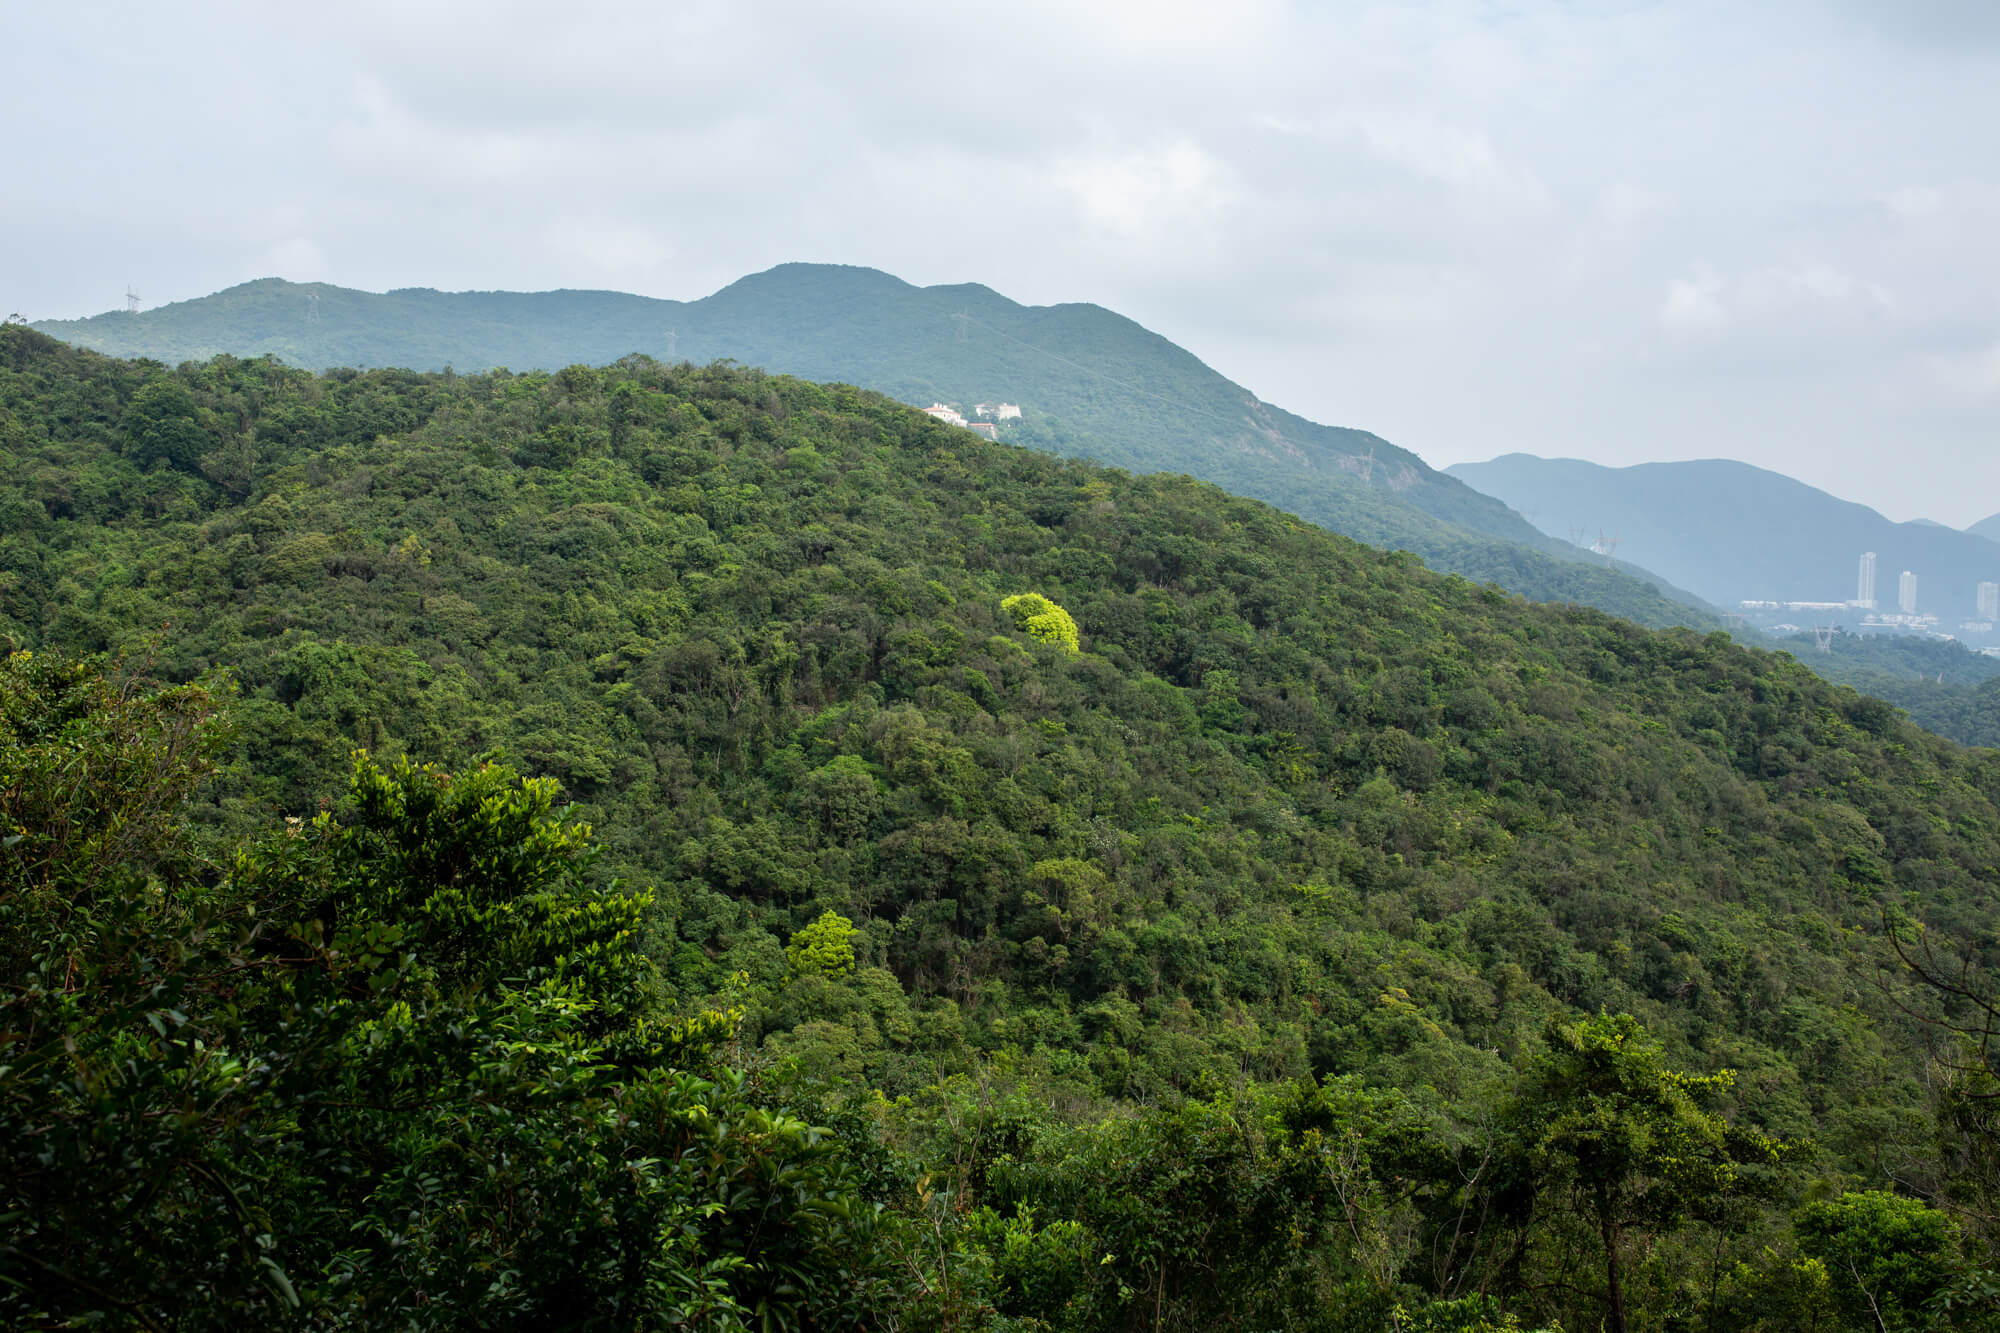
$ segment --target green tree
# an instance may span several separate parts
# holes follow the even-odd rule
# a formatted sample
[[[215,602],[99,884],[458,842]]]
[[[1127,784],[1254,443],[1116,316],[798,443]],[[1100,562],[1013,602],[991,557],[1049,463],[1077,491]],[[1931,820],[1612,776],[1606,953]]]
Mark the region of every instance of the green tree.
[[[1950,1217],[1913,1199],[1877,1191],[1847,1192],[1835,1200],[1807,1204],[1793,1218],[1801,1250],[1824,1265],[1845,1311],[1881,1333],[1916,1327],[1926,1306],[1953,1278],[1958,1235]]]
[[[796,977],[810,976],[833,977],[852,972],[857,962],[852,940],[856,930],[850,919],[829,910],[794,934],[785,951],[790,973]]]
[[[554,806],[555,787],[490,765],[466,774],[357,758],[348,803],[239,851],[226,878],[192,901],[161,876],[186,834],[180,802],[200,769],[207,706],[198,693],[113,686],[83,669],[16,656],[0,679],[8,718],[55,718],[45,734],[8,733],[4,761],[8,870],[18,884],[68,883],[85,871],[122,890],[92,903],[96,932],[79,946],[74,911],[44,892],[8,892],[9,950],[28,964],[0,992],[0,1322],[12,1328],[113,1324],[183,1329],[275,1326],[297,1316],[319,1327],[856,1327],[873,1321],[888,1293],[875,1214],[847,1146],[784,1108],[761,1103],[747,1077],[716,1062],[734,1016],[704,1012],[669,1025],[652,1006],[651,968],[633,936],[648,900],[594,873],[587,831]]]
[[[1791,1149],[1782,1142],[1733,1125],[1711,1107],[1734,1083],[1732,1071],[1695,1076],[1667,1069],[1661,1049],[1631,1015],[1599,1015],[1571,1024],[1552,1017],[1545,1028],[1546,1052],[1534,1060],[1510,1108],[1517,1206],[1573,1212],[1589,1219],[1602,1249],[1605,1321],[1613,1333],[1626,1333],[1625,1270],[1634,1240],[1670,1231],[1691,1217],[1713,1217],[1727,1200],[1759,1189],[1761,1172],[1778,1164]]]
[[[1969,1239],[1984,1245],[2000,1267],[2000,985],[1982,948],[1969,943],[1956,948],[1920,926],[1913,931],[1890,928],[1888,937],[1906,971],[1932,995],[1934,1006],[1920,1011],[1927,1025],[1946,1036],[1930,1059],[1931,1109],[1936,1130],[1935,1181],[1927,1191],[1968,1223]]]
[[[202,457],[214,447],[215,441],[198,419],[199,409],[187,388],[174,377],[163,375],[151,380],[135,394],[120,424],[125,435],[127,455],[142,471],[161,461],[177,471],[199,475]]]
[[[1506,1311],[1498,1299],[1486,1296],[1473,1296],[1460,1299],[1433,1302],[1413,1310],[1396,1306],[1392,1326],[1396,1333],[1526,1333],[1518,1317]],[[1541,1333],[1560,1333],[1559,1325]]]
[[[1002,599],[1001,606],[1012,618],[1017,628],[1039,641],[1057,646],[1071,653],[1079,652],[1079,633],[1076,623],[1068,611],[1039,593],[1022,593]]]
[[[17,650],[0,662],[0,976],[15,984],[33,972],[60,989],[74,990],[86,975],[120,960],[96,956],[97,939],[141,904],[157,916],[185,918],[191,900],[201,894],[201,859],[190,846],[182,822],[184,804],[213,770],[231,736],[217,709],[230,690],[227,680],[213,676],[185,686],[147,690],[125,664]]]

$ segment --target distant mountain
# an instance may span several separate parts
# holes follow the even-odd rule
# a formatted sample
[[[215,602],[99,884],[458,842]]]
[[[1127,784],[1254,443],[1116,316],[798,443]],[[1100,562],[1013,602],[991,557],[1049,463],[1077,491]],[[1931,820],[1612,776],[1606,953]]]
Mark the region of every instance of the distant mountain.
[[[1995,514],[1968,526],[1964,531],[2000,544],[2000,514]]]
[[[1574,528],[1594,539],[1598,533],[1618,538],[1617,552],[1720,605],[1747,599],[1843,601],[1857,597],[1858,558],[1866,551],[1876,552],[1876,600],[1884,609],[1895,610],[1901,572],[1918,575],[1917,610],[1950,619],[1974,615],[1977,583],[2000,578],[2000,546],[1981,535],[1921,521],[1898,523],[1861,504],[1849,502],[1778,473],[1723,459],[1610,468],[1578,460],[1512,454],[1483,463],[1454,465],[1448,473],[1524,512],[1532,512],[1551,534]]]
[[[1111,311],[1087,303],[1028,308],[974,284],[920,288],[873,269],[787,263],[689,303],[610,292],[450,293],[411,288],[382,294],[268,279],[147,312],[38,323],[44,333],[112,355],[167,361],[268,354],[312,370],[338,366],[528,370],[611,362],[635,353],[700,363],[727,359],[812,379],[849,382],[919,404],[1018,403],[1024,415],[1001,426],[1004,440],[1144,472],[1183,472],[1279,505],[1323,526],[1378,546],[1410,550],[1440,570],[1495,583],[1535,600],[1583,602],[1652,625],[1720,623],[1693,595],[1547,538],[1511,509],[1370,432],[1319,425],[1262,401],[1180,347]]]

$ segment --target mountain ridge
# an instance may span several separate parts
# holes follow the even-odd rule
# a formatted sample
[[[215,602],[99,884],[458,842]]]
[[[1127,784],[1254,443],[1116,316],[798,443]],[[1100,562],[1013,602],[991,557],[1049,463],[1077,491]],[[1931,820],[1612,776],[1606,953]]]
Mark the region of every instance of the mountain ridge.
[[[738,279],[705,298],[683,302],[598,290],[448,293],[419,287],[382,294],[266,278],[152,311],[37,323],[38,330],[103,353],[168,361],[267,354],[314,371],[340,365],[470,370],[604,364],[640,350],[691,362],[729,360],[816,380],[859,384],[912,403],[1020,399],[1026,415],[1008,431],[1017,442],[1139,471],[1185,472],[1286,508],[1370,544],[1410,549],[1435,567],[1543,600],[1580,600],[1649,624],[1721,624],[1700,599],[1634,567],[1614,568],[1546,537],[1518,514],[1370,431],[1319,424],[1268,403],[1204,364],[1197,355],[1125,316],[1088,302],[1026,307],[979,283],[918,287],[880,269],[790,262]]]
[[[1858,597],[1858,560],[1865,550],[1877,553],[1875,602],[1884,609],[1895,609],[1899,572],[1918,573],[1919,607],[1947,617],[1971,617],[1976,583],[2000,578],[2000,545],[1981,535],[1923,521],[1895,522],[1865,504],[1845,499],[1779,472],[1726,458],[1609,466],[1578,459],[1547,459],[1518,451],[1480,463],[1454,464],[1445,471],[1550,524],[1579,521],[1619,536],[1621,552],[1721,606],[1758,598],[1779,601],[1844,601]]]

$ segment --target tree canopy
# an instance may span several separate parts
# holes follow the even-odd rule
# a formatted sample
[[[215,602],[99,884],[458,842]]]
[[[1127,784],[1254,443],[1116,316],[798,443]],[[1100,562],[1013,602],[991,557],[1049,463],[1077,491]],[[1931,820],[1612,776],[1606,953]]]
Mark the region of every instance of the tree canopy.
[[[110,361],[0,329],[0,502],[14,537],[0,552],[7,897],[0,905],[11,1214],[35,1219],[2,1254],[17,1323],[114,1316],[187,1328],[282,1309],[309,1323],[705,1320],[904,1327],[1586,1327],[1754,1329],[1863,1318],[1807,1205],[1872,1192],[1951,1216],[1877,1228],[1892,1290],[1908,1318],[1974,1318],[1994,1235],[1977,1066],[1949,1044],[1992,991],[1929,988],[1903,965],[1913,938],[1992,976],[2000,767],[1777,655],[1449,579],[1182,477],[1139,477],[979,441],[872,394],[730,369],[631,361],[546,375],[303,374],[266,361],[162,367]],[[191,470],[134,445],[132,402],[170,380],[209,442]],[[1067,614],[1077,640],[1050,642],[1002,603],[1029,591]]]

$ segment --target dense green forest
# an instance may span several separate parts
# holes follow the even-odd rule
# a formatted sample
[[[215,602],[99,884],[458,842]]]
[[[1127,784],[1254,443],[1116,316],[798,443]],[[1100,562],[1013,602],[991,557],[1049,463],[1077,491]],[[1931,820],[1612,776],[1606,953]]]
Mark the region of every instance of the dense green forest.
[[[1799,633],[1783,641],[1803,662],[1832,669],[1835,665],[1872,685],[1888,686],[1920,682],[1962,687],[1976,686],[2000,676],[2000,659],[1976,652],[1959,641],[1912,634],[1853,633],[1838,630],[1830,636],[1825,649],[1820,649],[1815,634]],[[1864,691],[1895,699],[1877,688]]]
[[[1906,635],[1853,634],[1835,633],[1825,651],[1819,651],[1814,636],[1802,634],[1787,641],[1800,659],[1825,677],[1894,703],[1919,725],[1965,745],[2000,747],[2000,659],[1973,651],[1957,641]]]
[[[1861,687],[1895,703],[1920,725],[1965,744],[1989,747],[2000,746],[2000,679],[1989,677],[1972,684],[1952,681],[1948,675],[1944,682],[1911,680],[1907,677],[1858,673],[1854,677]]]
[[[530,370],[605,363],[636,350],[675,350],[694,361],[728,360],[816,380],[853,383],[914,403],[1016,401],[1026,414],[1005,427],[1013,441],[1138,471],[1183,472],[1273,504],[1372,545],[1415,552],[1434,568],[1501,585],[1534,600],[1583,602],[1649,625],[1720,626],[1710,607],[1639,569],[1608,564],[1544,536],[1511,509],[1371,432],[1319,425],[1261,400],[1167,339],[1095,304],[1024,307],[977,283],[919,288],[875,269],[795,262],[744,278],[701,300],[678,303],[613,292],[444,292],[412,288],[382,294],[267,279],[153,310],[37,324],[45,332],[99,352],[177,363],[222,354],[275,356],[311,370],[347,366]]]
[[[979,440],[872,393],[731,368],[626,361],[547,374],[302,373],[273,361],[123,362],[0,329],[0,631],[12,650],[0,679],[0,953],[1,1319],[16,1326],[1186,1329],[1865,1329],[1994,1327],[1999,1176],[1991,1064],[1960,1036],[1990,1030],[2000,938],[2000,753],[1961,749],[1777,653],[1517,598],[1366,547],[1186,477],[1138,476]]]

